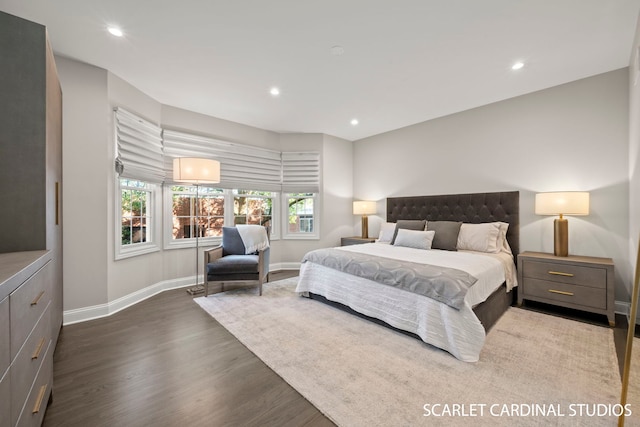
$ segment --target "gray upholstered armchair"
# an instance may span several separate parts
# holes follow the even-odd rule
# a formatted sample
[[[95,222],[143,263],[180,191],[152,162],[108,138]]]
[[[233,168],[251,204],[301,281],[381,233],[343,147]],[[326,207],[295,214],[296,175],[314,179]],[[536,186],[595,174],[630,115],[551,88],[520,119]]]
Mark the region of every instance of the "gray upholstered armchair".
[[[246,254],[246,248],[237,227],[223,227],[222,245],[211,249],[204,252],[205,296],[209,296],[209,287],[219,283],[219,291],[224,291],[225,283],[233,282],[237,283],[258,284],[258,293],[262,296],[262,283],[269,280],[269,260],[270,250],[269,246],[252,254]],[[270,229],[266,228],[268,239]]]

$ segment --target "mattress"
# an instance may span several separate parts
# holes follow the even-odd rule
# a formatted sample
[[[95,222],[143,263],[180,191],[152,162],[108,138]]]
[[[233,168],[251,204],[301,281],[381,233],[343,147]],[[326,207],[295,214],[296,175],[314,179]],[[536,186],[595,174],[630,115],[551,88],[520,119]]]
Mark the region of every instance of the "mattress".
[[[457,252],[434,250],[424,250],[372,243],[343,247],[339,249],[396,259],[460,269],[479,279],[466,293],[464,306],[458,310],[429,298],[308,262],[302,264],[296,292],[303,295],[313,293],[347,306],[362,314],[379,319],[394,327],[416,334],[425,342],[447,351],[462,361],[473,362],[478,360],[485,338],[485,329],[473,311],[473,307],[482,302],[506,281],[509,290],[515,285],[515,266],[510,253],[492,254],[464,251]]]

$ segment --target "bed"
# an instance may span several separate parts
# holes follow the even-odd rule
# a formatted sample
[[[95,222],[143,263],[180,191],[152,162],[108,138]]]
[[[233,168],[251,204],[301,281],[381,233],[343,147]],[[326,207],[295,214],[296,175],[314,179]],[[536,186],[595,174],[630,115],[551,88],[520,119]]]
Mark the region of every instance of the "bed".
[[[399,238],[408,244],[373,243],[312,251],[306,255],[301,266],[297,292],[417,337],[427,343],[447,351],[460,360],[467,362],[478,361],[486,333],[514,301],[512,289],[515,285],[515,256],[519,250],[519,191],[485,193],[387,198],[387,229],[393,224],[416,231],[395,231],[393,239]],[[482,226],[461,226],[460,236],[469,236],[470,230],[500,228],[505,245],[497,250],[483,251],[471,250],[460,242],[461,250],[415,249],[415,238],[431,240],[433,247],[444,247],[442,240],[436,244],[435,236],[446,236],[446,229],[437,229],[444,224],[448,227],[455,223],[478,224]],[[434,291],[420,282],[421,277],[441,277],[444,282],[460,282],[454,291]],[[405,287],[389,286],[389,282],[397,282],[397,274],[411,277],[413,282]],[[418,232],[419,222],[425,220],[427,232]],[[435,273],[434,266],[443,271]]]

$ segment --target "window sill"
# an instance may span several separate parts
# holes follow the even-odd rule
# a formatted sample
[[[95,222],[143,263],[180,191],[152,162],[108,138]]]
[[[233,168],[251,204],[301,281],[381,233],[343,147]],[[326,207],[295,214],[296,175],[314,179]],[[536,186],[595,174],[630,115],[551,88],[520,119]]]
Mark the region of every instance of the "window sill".
[[[119,260],[147,254],[161,251],[160,250],[160,247],[154,244],[149,244],[147,245],[142,245],[134,248],[130,248],[120,249],[119,253],[116,253],[115,258],[116,261]]]

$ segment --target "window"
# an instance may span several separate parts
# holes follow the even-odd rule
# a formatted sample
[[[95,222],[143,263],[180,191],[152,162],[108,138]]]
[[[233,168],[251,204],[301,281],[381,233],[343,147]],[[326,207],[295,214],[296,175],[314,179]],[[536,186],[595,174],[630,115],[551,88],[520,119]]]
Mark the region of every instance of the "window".
[[[174,185],[169,188],[170,211],[167,216],[171,221],[170,230],[171,234],[167,244],[177,243],[181,246],[191,246],[196,234],[200,238],[214,238],[222,235],[222,228],[225,222],[225,195],[224,190],[201,186],[186,186]]]
[[[120,196],[118,206],[119,213],[116,230],[117,235],[116,242],[116,259],[157,251],[156,222],[155,214],[156,194],[157,189],[156,185],[142,181],[124,178],[119,178],[119,185]]]
[[[284,195],[285,207],[287,213],[286,228],[284,231],[285,238],[319,238],[318,225],[316,220],[318,216],[317,193],[288,193]]]
[[[267,227],[273,228],[273,210],[275,195],[273,192],[265,192],[246,190],[233,190],[234,218],[234,224],[258,224]]]
[[[170,201],[165,204],[165,227],[167,234],[165,248],[178,248],[195,246],[195,235],[199,232],[200,244],[204,243],[210,245],[216,243],[222,235],[222,227],[238,224],[259,224],[270,228],[271,238],[275,237],[274,209],[278,201],[278,193],[274,192],[243,190],[228,190],[198,186],[198,209],[197,227],[195,214],[196,198],[196,186],[175,186],[165,186],[165,200]]]

